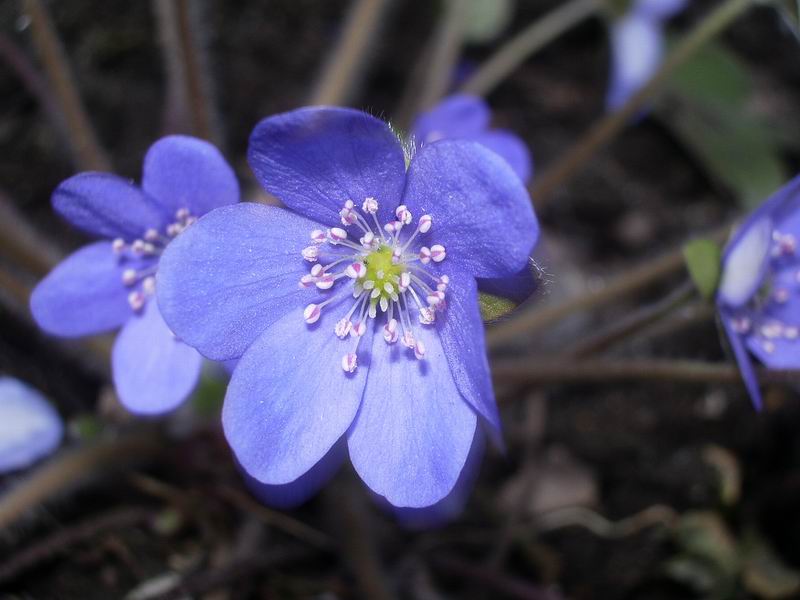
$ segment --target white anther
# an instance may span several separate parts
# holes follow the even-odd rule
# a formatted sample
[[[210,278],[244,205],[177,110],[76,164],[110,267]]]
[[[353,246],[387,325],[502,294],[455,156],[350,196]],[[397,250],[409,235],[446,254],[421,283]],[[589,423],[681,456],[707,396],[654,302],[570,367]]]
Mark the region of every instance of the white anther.
[[[435,311],[429,307],[422,307],[419,312],[419,322],[424,325],[428,325],[432,324],[435,320]]]
[[[378,298],[381,294],[381,290],[378,288],[374,288],[371,293],[370,296],[371,300],[372,299]]]
[[[762,347],[765,352],[769,354],[772,354],[775,350],[775,344],[772,342],[767,340],[762,342]]]
[[[377,314],[377,307],[375,303],[370,303],[367,314],[368,314],[369,318],[373,319],[376,318]]]
[[[800,334],[798,327],[793,326],[789,326],[784,328],[784,337],[789,340],[793,340],[797,339]]]
[[[442,275],[439,279],[439,281],[437,285],[437,289],[441,291],[445,291],[450,282],[450,278],[446,275]]]
[[[354,204],[353,201],[348,199],[345,203],[344,206],[345,209],[350,210],[354,208]]]
[[[346,276],[352,279],[356,279],[363,278],[366,273],[366,268],[364,264],[359,262],[356,262],[351,264],[346,268],[345,272]]]
[[[383,286],[383,288],[386,293],[391,294],[394,292],[394,286],[389,282],[385,282]]]
[[[424,358],[426,350],[424,345],[422,341],[417,340],[414,348],[414,354],[417,359],[421,360]]]
[[[759,331],[763,337],[767,338],[776,338],[780,337],[783,331],[782,325],[778,322],[771,322],[761,326]]]
[[[178,220],[183,220],[189,217],[190,213],[188,209],[186,208],[180,208],[176,213],[175,215]]]
[[[334,286],[335,281],[334,276],[327,274],[319,278],[316,282],[316,288],[323,290],[327,290]]]
[[[362,206],[362,210],[370,214],[376,214],[378,210],[378,202],[373,197],[369,197],[364,200]]]
[[[746,317],[739,317],[741,318],[736,318],[731,321],[731,325],[734,331],[739,334],[748,334],[752,326],[752,323],[750,319]]]
[[[774,291],[773,295],[773,299],[777,302],[781,304],[786,303],[788,300],[790,295],[788,290],[784,288],[779,288]]]
[[[421,216],[418,222],[418,228],[421,233],[427,233],[431,229],[432,225],[432,217],[428,214]]]
[[[387,311],[389,306],[389,302],[385,296],[382,296],[379,301],[379,305],[382,312],[386,312]]]
[[[371,290],[375,287],[375,283],[371,278],[363,283],[363,288],[366,290]]]
[[[314,284],[316,278],[312,275],[309,274],[302,276],[299,283],[300,287],[307,288]]]
[[[152,228],[146,230],[144,235],[144,239],[149,242],[156,242],[159,238],[159,234],[157,230]]]
[[[312,245],[305,248],[301,251],[302,256],[306,261],[311,262],[317,262],[319,255],[319,246],[315,245]]]
[[[121,238],[115,238],[112,243],[112,251],[116,254],[121,254],[124,250],[126,246],[125,241]]]
[[[412,221],[412,214],[408,209],[406,205],[400,205],[395,209],[395,214],[399,222],[403,223],[405,225],[409,225]]]
[[[342,357],[341,364],[342,368],[345,372],[352,373],[356,370],[357,366],[357,357],[355,353],[348,353]]]
[[[321,244],[325,242],[327,238],[326,233],[321,230],[313,230],[310,236],[312,241],[317,244]]]
[[[364,335],[366,331],[366,325],[363,320],[353,324],[352,329],[352,334],[355,336],[360,337]]]
[[[155,294],[156,279],[152,276],[148,276],[143,280],[142,285],[142,290],[146,295],[151,296]]]
[[[122,281],[124,285],[128,286],[133,285],[137,281],[138,277],[137,272],[133,269],[125,269],[122,274]]]
[[[371,248],[375,240],[375,235],[371,232],[367,232],[364,236],[360,238],[361,245],[367,248]]]
[[[138,311],[142,309],[145,303],[146,299],[145,295],[140,291],[132,291],[128,296],[128,302],[131,307],[134,311]]]
[[[402,260],[402,249],[400,248],[396,248],[393,250],[391,262],[394,264],[399,264]]]
[[[167,226],[166,232],[169,237],[174,237],[178,235],[183,229],[181,225],[176,223],[172,223]]]
[[[387,233],[392,234],[398,230],[399,229],[399,225],[401,225],[399,221],[391,221],[387,223],[386,223],[383,228]]]
[[[396,319],[392,318],[388,322],[385,326],[384,324],[383,334],[384,340],[389,344],[393,344],[399,339],[398,323]]]
[[[411,283],[411,276],[409,272],[404,272],[400,274],[399,291],[403,292],[410,287]]]
[[[141,254],[145,252],[146,245],[144,241],[140,239],[136,239],[131,245],[131,250],[137,254]]]
[[[410,331],[406,331],[402,337],[402,343],[407,347],[412,349],[416,346],[416,342],[413,335]]]
[[[322,274],[323,270],[324,270],[321,264],[316,264],[312,266],[310,273],[313,277],[317,277]]]
[[[422,264],[428,264],[431,259],[431,249],[425,246],[420,248],[419,255],[419,259]]]
[[[437,290],[425,298],[430,306],[436,306],[443,302],[445,298],[445,293],[441,291]]]
[[[357,220],[357,213],[346,207],[340,211],[339,214],[341,218],[341,223],[346,226],[353,225]]]
[[[336,324],[334,330],[337,337],[344,339],[350,332],[352,328],[352,322],[346,318],[341,318]]]
[[[346,239],[347,239],[347,232],[340,228],[335,227],[330,229],[328,233],[329,241],[334,245]]]
[[[437,244],[430,248],[431,258],[435,263],[441,262],[446,258],[446,252],[444,246]]]
[[[304,308],[303,315],[304,319],[307,324],[312,324],[318,321],[321,315],[321,308],[319,304],[311,303]]]

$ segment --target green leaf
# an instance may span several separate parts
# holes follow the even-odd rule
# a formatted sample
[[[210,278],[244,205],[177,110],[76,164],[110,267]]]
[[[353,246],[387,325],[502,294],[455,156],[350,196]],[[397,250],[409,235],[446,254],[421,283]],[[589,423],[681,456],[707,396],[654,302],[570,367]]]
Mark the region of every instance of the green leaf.
[[[192,397],[192,405],[198,416],[203,417],[216,417],[220,412],[224,398],[227,385],[226,379],[222,377],[218,370],[204,369],[199,383]]]
[[[479,305],[483,321],[488,322],[496,320],[506,315],[516,308],[517,304],[509,299],[481,292],[479,294]]]
[[[465,4],[464,9],[464,29],[463,33],[465,41],[480,44],[491,42],[500,35],[510,22],[514,11],[514,0],[463,0]]]
[[[744,560],[743,579],[744,587],[758,597],[771,600],[777,600],[785,598],[796,598],[800,588],[800,572],[788,566],[779,558],[766,541],[754,532],[750,532],[744,544]]]
[[[756,206],[785,182],[785,169],[779,151],[778,135],[752,110],[753,85],[749,74],[725,48],[719,45],[710,44],[677,70],[667,85],[663,99],[656,105],[656,114],[672,131],[678,139],[696,159],[711,178],[733,192],[742,206],[749,209]]]
[[[721,271],[721,248],[715,241],[707,239],[695,239],[684,245],[683,252],[688,271],[697,289],[705,299],[710,299],[714,296],[719,282]]]

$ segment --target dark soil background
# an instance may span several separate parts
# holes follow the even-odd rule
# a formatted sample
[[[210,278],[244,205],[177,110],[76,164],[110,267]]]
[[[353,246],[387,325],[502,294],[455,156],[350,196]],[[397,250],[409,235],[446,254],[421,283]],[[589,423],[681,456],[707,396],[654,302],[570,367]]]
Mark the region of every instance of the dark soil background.
[[[347,468],[322,495],[287,515],[262,509],[246,495],[213,414],[204,421],[188,408],[155,427],[167,434],[156,457],[125,456],[114,475],[87,473],[0,535],[0,598],[230,598],[372,598],[383,585],[404,598],[502,598],[647,599],[800,597],[800,523],[800,407],[790,387],[766,388],[767,410],[757,415],[739,386],[671,383],[548,385],[525,389],[499,385],[508,447],[505,456],[490,449],[463,517],[440,529],[408,532],[372,503]],[[733,195],[711,180],[659,119],[646,117],[630,127],[557,192],[539,215],[545,232],[540,258],[548,280],[533,302],[543,304],[579,294],[698,233],[713,229],[741,212]],[[244,159],[248,135],[259,118],[304,104],[340,30],[349,3],[343,1],[287,0],[226,2],[207,0],[199,4],[221,144],[249,195],[257,194]],[[145,149],[165,131],[165,70],[150,2],[48,2],[91,118],[119,173],[137,179]],[[606,24],[591,18],[525,63],[489,96],[497,124],[514,130],[530,144],[540,174],[602,114],[609,59]],[[112,433],[138,427],[117,409],[102,368],[80,344],[57,342],[36,330],[23,307],[4,294],[0,310],[0,369],[43,390],[72,424],[70,445],[78,446],[89,414]],[[6,63],[0,64],[0,191],[64,254],[83,240],[52,214],[48,198],[56,184],[76,171],[60,134]],[[772,10],[757,7],[746,14],[722,38],[755,78],[759,97],[793,128],[800,122],[800,45]],[[396,0],[371,51],[371,63],[352,104],[381,116],[394,114],[414,65],[440,14],[437,3]],[[697,309],[612,349],[610,356],[727,360],[711,311]],[[664,296],[686,279],[683,274],[592,315],[584,315],[521,345],[547,353],[566,346],[641,305]],[[463,60],[477,64],[498,44],[558,3],[520,0],[512,24],[496,43],[466,47]],[[1,33],[34,58],[27,20],[16,1],[0,2]],[[681,33],[716,3],[697,1],[670,26]],[[30,285],[37,277],[0,256],[0,263]],[[784,156],[788,173],[797,172],[800,157],[790,149]],[[21,473],[0,481],[8,490],[25,482]],[[296,520],[314,529],[297,531]]]

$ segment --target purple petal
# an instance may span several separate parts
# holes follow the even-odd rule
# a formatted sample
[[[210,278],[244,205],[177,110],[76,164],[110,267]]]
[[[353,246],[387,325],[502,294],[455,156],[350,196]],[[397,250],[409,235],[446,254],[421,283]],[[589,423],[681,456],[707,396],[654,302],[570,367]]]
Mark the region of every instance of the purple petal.
[[[447,290],[447,306],[443,316],[436,319],[436,329],[438,330],[442,348],[453,379],[461,395],[485,420],[489,427],[491,437],[496,444],[502,446],[501,433],[501,424],[491,380],[484,338],[484,329],[478,303],[476,282],[470,275],[450,273],[451,282]]]
[[[250,476],[242,469],[246,485],[251,492],[255,496],[263,503],[277,508],[286,509],[294,508],[302,504],[310,498],[333,478],[347,457],[346,444],[343,436],[316,465],[293,482],[282,485],[270,485],[264,484]]]
[[[629,15],[613,23],[611,31],[611,51],[612,55],[611,76],[606,102],[608,110],[617,110],[650,79],[660,66],[664,52],[664,43],[662,30],[659,23],[650,19],[639,18],[634,15]]]
[[[311,326],[304,322],[302,306],[297,307],[267,329],[242,357],[231,379],[222,412],[222,421],[226,437],[241,465],[249,475],[264,484],[275,485],[290,484],[311,470],[339,440],[351,424],[360,404],[368,371],[372,327],[368,327],[358,354],[359,366],[353,374],[343,372],[341,361],[345,354],[353,351],[356,342],[352,337],[342,341],[333,334],[334,324],[341,318],[353,299],[348,293],[325,308],[319,320]]]
[[[717,296],[727,306],[737,308],[748,302],[760,287],[769,265],[773,226],[772,220],[766,215],[757,220],[749,220],[746,226],[737,232],[736,243],[728,246],[722,260],[722,271]]]
[[[527,145],[517,136],[510,131],[500,130],[490,130],[474,136],[473,140],[483,145],[502,157],[508,163],[523,182],[527,183],[533,175],[533,163]]]
[[[166,223],[165,216],[153,200],[143,193],[141,189],[130,181],[112,174],[88,172],[78,174],[62,182],[54,192],[52,198],[53,207],[60,215],[75,226],[92,235],[103,238],[122,238],[129,241],[142,237],[146,230],[150,228],[161,229]]]
[[[155,301],[150,299],[146,304],[141,315],[135,315],[125,325],[115,341],[112,353],[112,368],[114,384],[120,401],[130,412],[140,415],[156,415],[166,413],[178,407],[194,389],[198,380],[203,359],[196,350],[178,340],[163,321]]]
[[[525,301],[536,291],[539,281],[533,264],[529,264],[516,274],[502,278],[488,279],[478,279],[478,289],[482,292],[509,299],[519,304]]]
[[[33,317],[40,327],[51,334],[68,337],[75,337],[105,332],[121,326],[132,314],[127,298],[130,290],[122,284],[122,271],[131,263],[120,263],[109,242],[97,242],[83,247],[65,259],[38,284],[31,295],[30,306]]]
[[[372,361],[361,407],[348,435],[348,446],[353,466],[368,487],[396,507],[422,508],[438,503],[452,492],[466,463],[477,426],[477,416],[459,393],[438,335],[428,328],[418,327],[414,335],[426,345],[426,359],[419,361],[399,342],[389,347],[380,335],[374,336]]]
[[[452,262],[476,277],[491,278],[507,276],[519,272],[526,264],[539,233],[538,223],[532,209],[530,198],[523,184],[504,160],[478,143],[458,140],[445,140],[422,148],[412,161],[409,170],[404,202],[415,216],[430,214],[433,219],[433,226],[430,232],[421,236],[422,243],[441,244],[446,248],[447,258],[443,266]]]
[[[788,340],[784,338],[778,338],[766,340],[757,338],[754,336],[747,337],[747,347],[756,358],[770,369],[783,370],[781,369],[792,370],[800,369],[800,345],[796,339],[792,340]],[[769,344],[768,348],[764,345],[765,343]]]
[[[731,324],[731,317],[729,312],[724,309],[724,307],[720,307],[720,318],[728,340],[737,362],[742,379],[749,394],[756,410],[761,410],[762,406],[762,400],[757,378],[755,372],[752,361],[746,347],[741,335],[735,332]]]
[[[63,436],[63,423],[58,413],[52,406],[38,391],[11,377],[0,377],[0,474],[28,467],[37,461],[53,452],[59,445]]]
[[[248,157],[252,170],[265,189],[298,213],[325,224],[341,226],[339,212],[346,200],[351,199],[359,206],[366,197],[373,197],[379,201],[381,224],[389,219],[401,196],[405,180],[405,158],[400,142],[387,124],[360,111],[328,107],[314,107],[300,109],[265,119],[258,124],[251,135]]]
[[[444,99],[432,108],[418,117],[412,127],[412,134],[417,144],[425,144],[448,138],[470,138],[479,134],[488,128],[491,117],[490,109],[484,100],[478,97],[464,94],[455,94]]]
[[[285,314],[305,302],[309,302],[308,291],[299,287],[300,278],[309,272],[309,263],[303,260],[300,250],[311,244],[310,233],[319,226],[284,209],[252,203],[243,203],[216,209],[199,220],[169,245],[161,259],[157,280],[157,291],[160,309],[167,323],[180,338],[213,360],[227,360],[239,357],[266,328]]]
[[[233,171],[215,146],[202,140],[188,136],[172,135],[161,139],[151,146],[145,158],[142,185],[144,191],[157,201],[168,217],[173,217],[179,209],[188,209],[193,216],[198,217],[218,207],[239,202],[239,186]]]
[[[686,7],[688,0],[635,0],[632,10],[636,15],[646,18],[662,20],[669,18],[681,11]]]

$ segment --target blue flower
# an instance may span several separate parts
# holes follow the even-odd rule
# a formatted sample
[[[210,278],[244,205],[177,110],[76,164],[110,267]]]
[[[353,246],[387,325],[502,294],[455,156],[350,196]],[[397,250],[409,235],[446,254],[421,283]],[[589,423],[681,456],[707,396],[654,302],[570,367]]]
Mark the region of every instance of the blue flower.
[[[145,158],[142,187],[112,174],[87,172],[71,177],[60,184],[52,198],[55,210],[74,225],[94,236],[105,239],[83,247],[62,261],[34,290],[31,299],[31,311],[37,323],[48,333],[66,337],[80,337],[122,328],[115,342],[112,355],[113,380],[120,400],[130,411],[140,414],[159,414],[175,408],[191,393],[198,379],[202,358],[194,349],[180,342],[164,323],[154,298],[159,260],[165,247],[186,228],[211,209],[239,202],[239,189],[234,173],[215,147],[201,140],[183,136],[168,136],[152,145]]]
[[[761,409],[762,401],[751,357],[755,356],[763,364],[772,369],[800,369],[800,257],[798,243],[800,239],[800,177],[796,177],[775,193],[751,214],[730,240],[723,255],[721,280],[717,295],[718,311],[747,389],[756,408]]]
[[[478,142],[504,158],[522,180],[527,183],[533,175],[533,165],[529,150],[524,142],[512,132],[500,129],[490,129],[491,112],[486,102],[479,97],[463,94],[455,94],[446,98],[428,111],[418,116],[412,127],[412,135],[416,143],[421,146],[443,139],[463,139]]]
[[[0,377],[0,474],[25,468],[53,452],[60,445],[63,435],[63,423],[57,412],[39,392],[18,380],[10,377]]]
[[[605,104],[609,110],[617,110],[653,76],[661,64],[664,53],[664,37],[663,30],[664,22],[682,10],[686,6],[687,0],[633,0],[633,5],[627,13],[611,25],[611,51],[612,55],[611,78]]]
[[[526,188],[502,158],[473,141],[442,141],[423,146],[407,165],[402,145],[386,123],[356,110],[320,107],[302,109],[264,119],[250,136],[249,163],[263,186],[289,209],[246,203],[211,211],[169,247],[162,260],[157,296],[166,321],[179,336],[214,361],[239,358],[223,406],[223,429],[237,459],[262,497],[282,505],[298,504],[326,482],[346,454],[368,487],[395,507],[422,508],[446,501],[470,465],[470,450],[481,445],[484,425],[495,439],[500,439],[500,423],[491,385],[475,278],[501,279],[522,270],[539,233]]]

